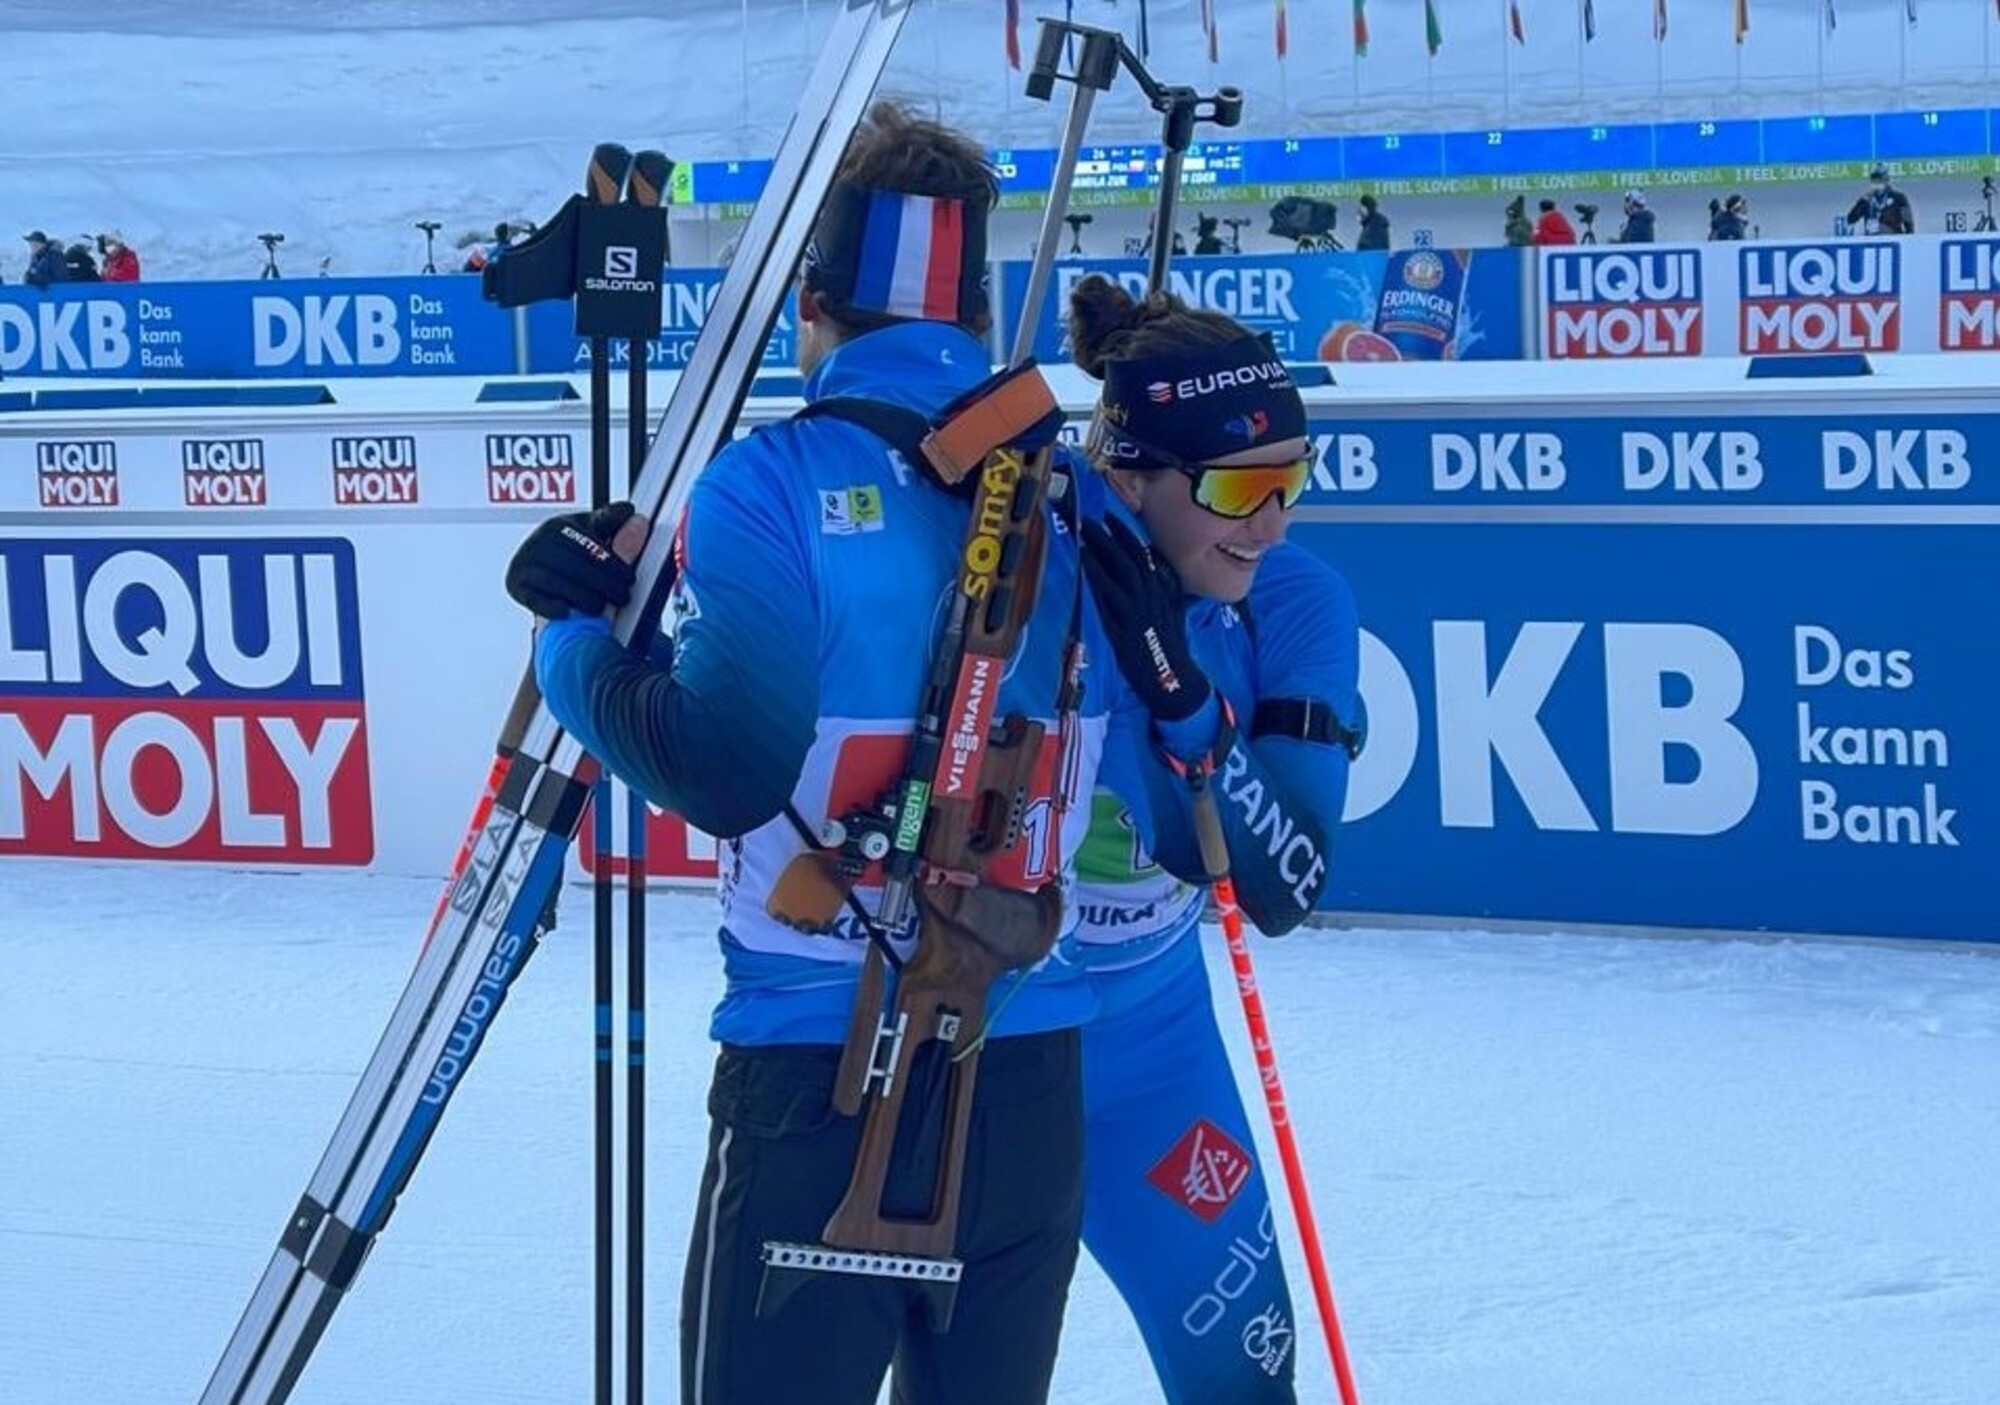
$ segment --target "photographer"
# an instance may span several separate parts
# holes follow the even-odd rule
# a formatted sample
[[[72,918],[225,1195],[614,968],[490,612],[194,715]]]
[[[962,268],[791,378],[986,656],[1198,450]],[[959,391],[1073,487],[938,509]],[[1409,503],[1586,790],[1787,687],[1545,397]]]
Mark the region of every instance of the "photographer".
[[[1359,197],[1362,214],[1359,234],[1355,246],[1357,250],[1388,250],[1390,246],[1390,220],[1381,210],[1375,196],[1370,193]]]
[[[1739,241],[1746,238],[1748,226],[1746,197],[1733,192],[1725,201],[1718,202],[1712,198],[1709,203],[1710,217],[1708,237],[1711,241]]]
[[[1561,212],[1555,200],[1545,198],[1538,202],[1539,214],[1533,232],[1533,243],[1537,246],[1565,246],[1578,244],[1578,238],[1575,229]]]
[[[1891,184],[1887,167],[1878,164],[1870,172],[1871,189],[1854,202],[1846,216],[1851,231],[1870,235],[1906,235],[1916,233],[1913,210],[1907,195]]]
[[[1517,195],[1504,206],[1503,238],[1508,247],[1529,247],[1535,243],[1535,226],[1527,219],[1525,211],[1526,200],[1524,195]]]
[[[1633,190],[1626,193],[1622,206],[1624,221],[1613,242],[1620,244],[1650,244],[1656,242],[1656,225],[1654,212],[1650,210],[1644,192]]]

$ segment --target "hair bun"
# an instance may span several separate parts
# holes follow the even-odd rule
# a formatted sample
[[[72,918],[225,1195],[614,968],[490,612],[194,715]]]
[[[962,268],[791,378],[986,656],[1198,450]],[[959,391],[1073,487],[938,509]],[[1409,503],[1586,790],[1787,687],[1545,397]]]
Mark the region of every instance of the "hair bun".
[[[1120,339],[1140,326],[1144,307],[1117,283],[1101,274],[1090,274],[1075,285],[1069,298],[1068,325],[1072,361],[1088,375],[1101,380]]]

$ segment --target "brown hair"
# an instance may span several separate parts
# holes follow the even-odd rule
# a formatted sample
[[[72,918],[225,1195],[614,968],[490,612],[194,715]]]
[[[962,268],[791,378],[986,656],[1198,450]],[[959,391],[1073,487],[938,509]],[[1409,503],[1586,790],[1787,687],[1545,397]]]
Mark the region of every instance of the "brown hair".
[[[838,180],[867,188],[964,201],[971,216],[983,219],[999,202],[998,176],[979,145],[952,128],[919,116],[899,103],[885,100],[876,102],[852,135],[837,172]],[[829,317],[843,339],[907,320],[882,313],[850,310]],[[961,326],[973,335],[984,335],[991,325],[990,314],[983,313]]]
[[[1068,323],[1072,362],[1087,374],[1101,381],[1109,364],[1189,346],[1219,345],[1237,341],[1252,333],[1223,313],[1191,307],[1170,292],[1153,292],[1138,301],[1116,283],[1097,273],[1078,281],[1070,296]]]

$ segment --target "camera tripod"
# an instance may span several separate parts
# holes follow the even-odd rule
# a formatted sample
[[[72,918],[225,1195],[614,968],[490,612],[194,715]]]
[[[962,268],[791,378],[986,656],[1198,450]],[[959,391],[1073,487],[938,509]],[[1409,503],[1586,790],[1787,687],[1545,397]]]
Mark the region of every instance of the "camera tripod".
[[[277,280],[282,278],[275,256],[275,248],[284,241],[285,237],[282,233],[266,232],[256,236],[266,251],[266,263],[258,275],[260,280]]]
[[[1599,211],[1599,206],[1587,204],[1579,204],[1574,207],[1580,218],[1582,229],[1579,239],[1579,244],[1594,245],[1599,242],[1594,228],[1595,220]]]
[[[426,256],[424,265],[421,271],[424,274],[437,274],[434,258],[434,239],[436,234],[442,227],[440,222],[429,220],[416,221],[415,227],[424,232],[426,243]]]
[[[1089,213],[1072,213],[1064,216],[1064,221],[1071,230],[1072,241],[1068,253],[1080,256],[1085,254],[1080,242],[1080,234],[1082,227],[1093,222],[1093,216]]]
[[[1973,232],[1992,232],[1996,230],[1996,225],[1993,207],[1995,192],[1995,180],[1991,175],[1981,178],[1981,196],[1983,203],[1983,209],[1973,224]]]

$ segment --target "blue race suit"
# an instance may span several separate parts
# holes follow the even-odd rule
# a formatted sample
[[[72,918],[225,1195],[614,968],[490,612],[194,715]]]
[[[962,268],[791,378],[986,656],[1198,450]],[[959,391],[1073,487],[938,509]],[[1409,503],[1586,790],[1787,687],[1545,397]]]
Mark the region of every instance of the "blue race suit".
[[[726,840],[720,895],[725,986],[710,1031],[723,1046],[709,1093],[710,1141],[683,1295],[682,1397],[704,1403],[787,1399],[870,1403],[893,1350],[900,1401],[1016,1405],[1045,1394],[1075,1249],[1081,1197],[1081,1099],[1075,1031],[1095,1009],[1094,992],[1074,953],[1072,903],[1054,952],[1031,972],[1003,974],[988,999],[992,1036],[980,1058],[957,1249],[965,1268],[950,1332],[928,1332],[897,1280],[822,1276],[773,1313],[756,1311],[763,1242],[816,1242],[852,1171],[860,1121],[831,1112],[832,1077],[854,1000],[865,938],[845,911],[830,934],[806,934],[766,910],[782,875],[806,847],[782,810],[788,800],[812,828],[878,796],[900,773],[970,519],[969,500],[940,491],[869,430],[830,416],[771,425],[730,446],[706,469],[690,497],[665,624],[672,646],[643,659],[617,645],[603,621],[573,618],[545,625],[535,659],[547,703],[593,754],[645,796]],[[1022,889],[1071,875],[1117,700],[1141,727],[1114,667],[1085,668],[1081,707],[1065,722],[1055,707],[1072,633],[1082,631],[1085,658],[1110,659],[1094,609],[1079,606],[1080,558],[1073,532],[1053,513],[1041,594],[1000,686],[999,709],[1045,723],[1041,770],[1022,819],[1023,838],[986,877]],[[988,376],[985,348],[958,328],[927,322],[892,325],[841,344],[807,378],[806,399],[865,398],[930,415]],[[873,911],[880,883],[865,874],[854,895]],[[907,953],[915,925],[893,937]]]
[[[1296,1323],[1275,1238],[1272,1204],[1212,1005],[1197,932],[1204,899],[1199,858],[1173,823],[1175,808],[1188,806],[1184,784],[1155,762],[1143,778],[1154,793],[1151,813],[1168,833],[1147,850],[1154,829],[1109,788],[1098,791],[1079,869],[1080,942],[1102,1009],[1085,1031],[1086,1189],[1083,1240],[1132,1309],[1170,1405],[1242,1405],[1293,1401]],[[1308,915],[1325,880],[1331,838],[1345,800],[1352,737],[1297,736],[1304,711],[1287,701],[1274,715],[1280,730],[1257,736],[1258,703],[1302,699],[1356,729],[1359,636],[1356,606],[1344,578],[1303,549],[1287,543],[1266,554],[1245,607],[1190,600],[1187,615],[1192,654],[1233,710],[1239,731],[1214,776],[1238,896],[1246,914],[1269,935],[1289,931]],[[1105,759],[1105,782],[1129,792],[1122,751]]]

